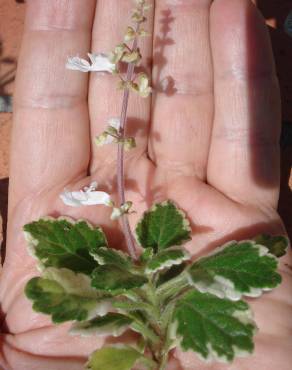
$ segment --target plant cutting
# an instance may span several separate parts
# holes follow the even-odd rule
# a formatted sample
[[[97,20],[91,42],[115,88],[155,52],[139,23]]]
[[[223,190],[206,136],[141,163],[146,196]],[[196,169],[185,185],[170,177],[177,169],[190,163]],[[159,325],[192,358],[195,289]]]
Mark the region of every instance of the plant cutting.
[[[68,58],[67,68],[83,72],[110,73],[117,77],[119,89],[124,92],[120,117],[108,117],[108,127],[96,137],[96,145],[117,145],[117,185],[119,198],[117,203],[108,192],[99,190],[96,181],[81,190],[71,191],[65,189],[60,198],[69,207],[104,205],[111,209],[111,219],[121,221],[127,246],[127,253],[108,243],[105,233],[98,225],[93,225],[85,220],[74,220],[65,216],[56,218],[46,217],[25,225],[24,230],[30,253],[37,259],[41,275],[33,278],[27,284],[25,290],[27,297],[32,300],[34,310],[49,315],[55,324],[72,321],[71,334],[85,336],[110,335],[121,338],[120,343],[97,348],[88,360],[85,368],[95,370],[128,370],[138,368],[157,370],[165,369],[172,351],[178,347],[185,351],[192,351],[205,360],[231,362],[238,356],[251,354],[254,349],[253,338],[257,329],[251,310],[244,297],[258,297],[265,292],[275,288],[281,283],[281,277],[277,271],[277,259],[285,254],[288,242],[284,236],[260,235],[251,240],[230,241],[202,257],[194,259],[183,245],[191,240],[192,230],[187,215],[170,199],[153,204],[143,215],[133,232],[128,219],[130,212],[135,212],[135,204],[125,196],[124,161],[124,151],[135,148],[135,137],[126,137],[127,111],[130,92],[145,98],[151,94],[150,78],[145,72],[135,73],[142,57],[139,47],[139,38],[148,36],[148,32],[143,27],[149,6],[144,0],[135,0],[136,6],[132,14],[133,25],[128,26],[122,42],[110,54],[89,54],[89,61],[76,57]],[[135,334],[132,340],[124,342],[122,334],[131,331]],[[128,68],[123,72],[124,65]]]

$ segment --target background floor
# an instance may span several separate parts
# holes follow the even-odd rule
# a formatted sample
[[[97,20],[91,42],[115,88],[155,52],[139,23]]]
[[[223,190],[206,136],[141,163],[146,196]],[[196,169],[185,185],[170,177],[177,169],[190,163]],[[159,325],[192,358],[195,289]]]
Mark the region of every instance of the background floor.
[[[266,19],[270,30],[277,67],[278,74],[281,86],[283,109],[283,126],[281,143],[282,151],[282,174],[281,195],[280,199],[279,210],[286,224],[290,237],[292,237],[292,195],[289,185],[292,189],[292,178],[291,174],[292,156],[292,38],[287,35],[284,31],[284,23],[289,11],[292,11],[292,0],[254,0]],[[5,99],[9,100],[13,90],[17,59],[22,34],[25,5],[25,0],[0,0],[0,96]],[[3,218],[4,229],[5,229],[7,206],[8,176],[8,162],[11,125],[11,113],[0,113],[0,212]]]

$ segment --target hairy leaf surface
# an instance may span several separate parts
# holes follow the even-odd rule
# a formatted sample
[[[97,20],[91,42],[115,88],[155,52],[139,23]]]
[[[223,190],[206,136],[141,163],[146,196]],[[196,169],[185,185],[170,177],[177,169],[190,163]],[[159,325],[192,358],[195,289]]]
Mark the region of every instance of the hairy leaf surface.
[[[100,227],[94,228],[88,222],[81,220],[75,222],[69,219],[61,218],[57,219],[49,218],[45,218],[38,221],[27,224],[24,227],[26,238],[29,243],[29,248],[31,252],[40,262],[42,266],[47,267],[54,266],[52,267],[67,268],[77,272],[81,272],[87,274],[91,273],[97,264],[91,255],[101,247],[107,246],[106,238]]]
[[[130,269],[133,265],[131,258],[126,254],[121,251],[114,249],[105,247],[101,247],[93,254],[92,255],[97,262],[101,265],[105,265],[109,264],[113,265],[118,266],[124,269]]]
[[[129,346],[113,347],[104,347],[94,352],[90,357],[89,361],[86,366],[86,370],[131,370],[135,364],[143,355],[135,349]]]
[[[257,297],[264,291],[268,291],[280,284],[281,280],[281,276],[276,272],[277,266],[277,261],[274,256],[268,254],[268,249],[259,245],[252,241],[245,241],[241,242],[231,242],[224,246],[219,248],[209,255],[200,259],[191,265],[188,271],[190,277],[190,281],[200,292],[208,292],[216,295],[221,298],[226,297],[232,300],[236,300],[240,299],[242,295],[253,297]]]
[[[107,292],[113,294],[120,294],[129,290],[140,287],[148,281],[147,278],[141,275],[135,274],[132,273],[115,265],[103,265],[98,267],[93,271],[92,276],[92,286],[101,291]]]
[[[110,304],[106,301],[100,302],[100,296],[98,292],[90,286],[90,280],[88,276],[80,273],[77,274],[70,270],[66,269],[61,269],[49,268],[44,271],[43,277],[36,277],[31,279],[27,284],[25,289],[25,293],[28,298],[33,301],[33,309],[38,312],[51,315],[53,323],[59,323],[73,320],[80,321],[90,319],[97,314],[103,315],[109,310]]]
[[[247,303],[241,301],[233,302],[227,299],[221,299],[208,293],[202,293],[194,290],[185,294],[183,298],[178,301],[174,314],[174,318],[177,322],[177,335],[181,337],[180,345],[184,351],[192,350],[198,353],[202,358],[206,359],[219,360],[225,362],[230,362],[237,356],[245,355],[253,351],[253,335],[255,331],[255,326]]]
[[[172,247],[165,250],[163,250],[154,255],[152,259],[149,260],[146,266],[146,272],[149,273],[154,273],[154,272],[168,268],[174,265],[179,265],[184,261],[188,260],[190,257],[188,253],[183,249],[180,247]]]
[[[118,336],[128,329],[133,320],[123,314],[111,312],[103,316],[96,317],[88,321],[84,321],[80,323],[73,324],[70,330],[70,333],[75,334],[80,334],[84,336],[97,335],[107,335]]]
[[[156,252],[173,246],[177,246],[189,240],[191,231],[189,223],[184,213],[180,210],[170,201],[165,201],[165,202],[156,204],[150,208],[150,210],[145,212],[141,220],[136,227],[136,232],[137,238],[141,246],[145,248],[152,248]]]

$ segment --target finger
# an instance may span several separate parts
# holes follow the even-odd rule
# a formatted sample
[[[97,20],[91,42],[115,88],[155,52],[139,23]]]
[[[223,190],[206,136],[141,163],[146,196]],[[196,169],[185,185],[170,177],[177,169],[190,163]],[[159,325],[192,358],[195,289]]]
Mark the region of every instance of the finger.
[[[215,0],[211,8],[211,39],[214,67],[215,114],[208,168],[208,182],[231,198],[240,202],[255,204],[261,204],[275,207],[278,199],[279,164],[279,145],[280,113],[279,92],[269,37],[262,18],[250,0]]]
[[[91,172],[95,172],[98,167],[112,162],[115,158],[117,149],[115,145],[109,145],[98,147],[94,144],[94,138],[105,129],[109,118],[120,116],[122,107],[123,92],[117,89],[118,77],[107,74],[101,74],[97,73],[91,75],[90,86],[89,104],[91,125],[92,147],[92,155]],[[113,50],[116,45],[122,43],[127,25],[133,25],[130,18],[132,9],[134,8],[134,2],[126,0],[119,1],[113,0],[99,0],[97,3],[95,20],[93,29],[92,44],[92,49],[94,53],[103,52],[107,53]],[[145,152],[147,145],[147,140],[150,115],[150,98],[142,98],[136,94],[130,93],[130,103],[128,107],[127,136],[135,136],[137,148],[129,152],[130,156]],[[145,69],[149,75],[151,61],[152,49],[152,37],[140,38],[138,43],[143,57],[140,70]],[[147,21],[142,27],[152,34],[153,22],[153,7],[146,13]],[[147,2],[153,6],[154,1],[152,0]],[[130,47],[132,43],[128,43]]]
[[[11,181],[10,186],[13,203],[17,202],[29,193],[61,183],[68,182],[79,175],[87,169],[89,156],[89,130],[87,104],[87,75],[78,72],[66,70],[65,65],[67,57],[78,53],[82,54],[89,49],[91,34],[91,27],[95,4],[95,0],[89,0],[85,2],[81,0],[70,1],[62,0],[29,0],[27,6],[27,12],[17,77],[16,94],[14,104],[14,125],[11,155]]]
[[[152,104],[152,122],[149,146],[149,154],[158,166],[172,170],[179,170],[198,177],[204,180],[205,176],[213,112],[212,65],[209,38],[209,10],[212,0],[196,0],[180,1],[160,0],[156,2],[153,68],[153,83],[155,87]]]

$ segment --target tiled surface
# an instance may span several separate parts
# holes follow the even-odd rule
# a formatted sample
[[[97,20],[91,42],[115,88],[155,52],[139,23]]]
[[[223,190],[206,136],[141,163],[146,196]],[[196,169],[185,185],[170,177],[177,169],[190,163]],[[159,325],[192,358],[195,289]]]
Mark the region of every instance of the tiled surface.
[[[292,236],[292,194],[288,186],[290,176],[292,159],[292,136],[291,132],[292,122],[292,69],[291,65],[292,57],[292,38],[285,34],[283,30],[284,20],[292,6],[291,0],[253,0],[256,2],[269,24],[281,87],[283,106],[283,120],[287,122],[285,126],[283,142],[285,144],[282,150],[282,185],[280,203],[280,211],[284,219],[291,236]],[[23,25],[24,10],[25,6],[22,0],[0,0],[0,95],[5,95],[13,93],[13,82],[15,73],[16,63],[21,37]],[[11,113],[0,113],[0,213],[5,216],[7,205],[8,171],[8,154],[11,126]],[[292,189],[292,177],[289,182]]]

